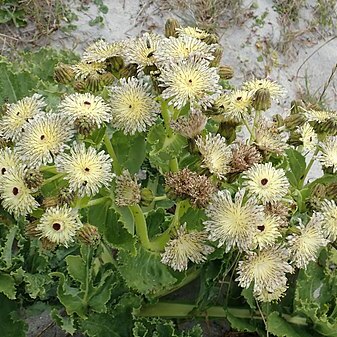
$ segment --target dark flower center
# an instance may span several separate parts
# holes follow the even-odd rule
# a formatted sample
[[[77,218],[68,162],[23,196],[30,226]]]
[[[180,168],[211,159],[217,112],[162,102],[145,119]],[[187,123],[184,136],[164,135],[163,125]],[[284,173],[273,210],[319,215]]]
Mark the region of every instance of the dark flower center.
[[[13,195],[15,196],[19,193],[19,189],[16,187],[14,187],[12,191]]]
[[[268,179],[267,178],[263,178],[261,181],[261,183],[264,187],[268,182]]]
[[[90,106],[92,104],[88,101],[84,101],[84,105],[86,105]]]
[[[6,168],[2,168],[1,171],[2,176],[6,171]]]
[[[235,99],[238,101],[242,100],[242,97],[240,96]]]
[[[263,225],[261,225],[257,227],[259,231],[260,229],[261,233],[263,230],[264,232],[265,226]]]
[[[52,227],[55,231],[59,231],[61,228],[61,224],[59,223],[53,223]]]
[[[130,110],[132,107],[131,103],[129,106]]]
[[[192,83],[192,79],[188,79],[190,80],[187,82]]]
[[[40,139],[43,140],[45,139],[45,135],[41,135]]]
[[[88,181],[85,180],[82,184],[82,186],[86,186],[88,182]]]

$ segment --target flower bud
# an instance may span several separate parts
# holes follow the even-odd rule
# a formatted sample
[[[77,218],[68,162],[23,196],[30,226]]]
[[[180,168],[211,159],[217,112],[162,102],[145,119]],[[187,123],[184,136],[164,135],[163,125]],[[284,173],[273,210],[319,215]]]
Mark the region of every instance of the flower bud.
[[[178,33],[176,29],[180,27],[179,23],[176,19],[170,18],[166,21],[165,26],[165,34],[164,32],[165,37],[169,38],[170,37],[178,37]]]
[[[232,78],[233,78],[234,74],[234,70],[230,66],[224,65],[222,66],[220,66],[218,72],[221,79],[228,80]]]
[[[75,75],[74,71],[71,66],[63,63],[59,63],[54,69],[54,80],[59,83],[68,84],[72,82],[75,77]]]
[[[214,59],[210,62],[210,66],[213,67],[218,67],[221,61],[223,53],[223,48],[221,46],[217,46],[214,52],[213,53]]]
[[[75,197],[75,193],[68,188],[64,188],[62,189],[61,189],[58,195],[58,205],[62,206],[63,205],[70,205],[74,199]]]
[[[217,44],[219,41],[219,39],[217,35],[215,34],[209,34],[203,39],[202,40],[202,41],[209,45],[213,44]]]
[[[271,106],[271,97],[270,92],[269,90],[264,88],[259,88],[255,93],[253,97],[252,104],[255,110],[260,111],[264,111],[268,110]]]
[[[39,188],[42,184],[44,179],[43,176],[43,174],[37,169],[28,169],[25,173],[24,179],[27,187],[30,189],[35,189]]]
[[[98,231],[98,228],[94,226],[89,224],[85,224],[79,229],[77,233],[77,237],[80,242],[89,246],[96,246],[100,243],[101,236]]]
[[[91,132],[97,128],[97,124],[94,122],[90,120],[83,118],[76,118],[74,122],[74,125],[77,132],[85,137],[89,136]]]
[[[127,66],[120,70],[120,77],[122,78],[126,78],[133,77],[137,76],[137,67],[138,67],[136,63],[131,63],[127,65],[125,65]]]
[[[305,115],[301,114],[292,114],[284,119],[284,124],[288,130],[294,130],[301,126],[306,122],[306,118]]]
[[[142,206],[147,207],[153,202],[154,198],[153,191],[147,188],[142,188],[140,194],[141,192],[141,200],[140,202]]]

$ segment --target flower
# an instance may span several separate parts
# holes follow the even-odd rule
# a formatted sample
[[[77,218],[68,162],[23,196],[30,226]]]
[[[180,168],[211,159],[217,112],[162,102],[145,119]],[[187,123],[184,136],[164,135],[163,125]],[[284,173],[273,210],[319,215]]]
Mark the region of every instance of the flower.
[[[29,123],[27,123],[25,131],[22,136],[18,141],[16,145],[17,153],[26,164],[31,167],[37,167],[44,163],[44,165],[53,162],[54,156],[60,153],[67,147],[66,143],[72,138],[74,132],[69,123],[68,119],[64,116],[60,114],[51,113],[47,113],[39,116]]]
[[[76,93],[67,96],[61,103],[59,106],[59,110],[73,121],[79,119],[89,121],[95,123],[98,127],[104,122],[109,122],[111,119],[111,109],[104,101],[101,97],[93,95],[89,93],[79,94],[81,93]]]
[[[245,172],[243,177],[247,180],[243,183],[248,189],[250,193],[254,195],[264,204],[269,202],[273,203],[281,199],[288,193],[289,183],[286,177],[283,169],[275,169],[270,162],[263,164],[254,164],[249,170]]]
[[[249,288],[252,282],[254,283],[253,288],[253,292],[257,293],[261,293],[265,291],[274,292],[281,288],[286,286],[287,280],[286,273],[293,273],[293,268],[287,261],[290,253],[284,248],[279,246],[273,246],[271,248],[257,252],[251,252],[243,261],[239,261],[237,282],[239,280],[239,285],[244,288]]]
[[[283,88],[278,84],[275,82],[268,79],[253,79],[255,80],[248,81],[243,84],[242,89],[245,90],[250,91],[254,94],[257,90],[262,89],[266,89],[270,92],[270,96],[273,100],[274,99],[280,96],[283,96],[285,92]]]
[[[323,231],[326,238],[332,242],[334,242],[337,238],[337,208],[336,204],[334,200],[325,200],[322,202],[321,209],[321,213],[323,217],[321,222],[322,228]]]
[[[208,45],[205,43],[194,37],[184,35],[177,38],[171,37],[167,39],[162,40],[159,47],[155,53],[155,57],[158,63],[165,63],[169,61],[179,61],[194,56],[197,60],[197,58],[201,58],[211,60],[215,57],[211,54],[215,51],[215,45]]]
[[[8,170],[12,169],[12,170],[16,168],[21,165],[21,162],[18,156],[15,151],[14,151],[8,147],[3,148],[5,149],[0,149],[0,180],[1,182],[1,178]]]
[[[148,91],[148,86],[141,81],[133,77],[126,79],[121,79],[120,82],[121,86],[112,87],[110,93],[110,103],[112,110],[112,122],[114,127],[122,130],[126,134],[133,134],[137,132],[145,131],[147,127],[153,125],[159,112],[159,107],[153,99]]]
[[[318,143],[318,140],[317,135],[314,130],[310,125],[309,123],[305,123],[303,126],[299,127],[298,128],[299,133],[301,134],[300,141],[302,141],[303,145],[303,149],[309,151],[313,151],[315,150]]]
[[[327,167],[331,167],[333,168],[333,172],[336,172],[337,166],[337,138],[336,136],[334,137],[329,137],[321,146],[322,151],[321,155],[319,159],[323,166]]]
[[[243,116],[247,115],[251,107],[252,100],[252,96],[251,92],[243,90],[235,90],[228,95],[229,103],[226,110],[228,110],[222,113],[226,116],[231,116],[232,119],[237,120],[242,120]]]
[[[81,61],[73,66],[72,68],[75,74],[75,79],[85,80],[86,79],[90,76],[94,76],[95,77],[98,75],[104,74],[105,73],[105,69],[106,67],[104,63],[98,62],[93,62],[89,63],[85,61]]]
[[[24,180],[25,172],[23,167],[17,167],[14,169],[9,169],[3,177],[2,176],[0,187],[0,194],[2,201],[2,205],[9,213],[13,214],[15,218],[19,218],[20,216],[24,216],[31,212],[39,206],[38,202],[34,199],[35,198],[31,195],[33,191],[29,189],[26,185]]]
[[[255,131],[255,143],[258,148],[263,151],[274,153],[280,156],[288,146],[287,141],[287,134],[279,130],[274,124],[270,124],[267,120],[262,119],[258,121],[258,125]]]
[[[82,58],[82,60],[88,63],[99,62],[104,62],[108,59],[114,57],[123,55],[123,48],[125,47],[123,42],[117,42],[109,43],[101,39],[100,39],[89,46],[84,52]]]
[[[40,238],[47,238],[50,242],[66,246],[67,248],[70,243],[74,242],[74,238],[78,229],[82,227],[82,225],[79,221],[78,217],[75,211],[67,206],[63,206],[61,207],[57,206],[46,209],[45,213],[41,217],[40,221],[37,225],[37,229],[40,231]]]
[[[284,296],[287,289],[288,288],[287,285],[285,285],[281,284],[279,287],[272,292],[269,291],[265,289],[260,290],[262,291],[255,292],[253,293],[255,298],[259,301],[262,302],[269,302],[278,301]]]
[[[201,154],[203,158],[203,167],[207,167],[211,173],[215,174],[219,179],[223,179],[230,170],[230,166],[229,165],[232,159],[232,154],[231,150],[229,146],[227,146],[225,138],[218,134],[217,135],[207,134],[204,139],[200,136],[197,138],[196,143]]]
[[[56,157],[55,163],[58,171],[66,173],[65,179],[69,180],[70,189],[79,193],[80,196],[91,196],[97,194],[99,190],[102,186],[108,187],[111,180],[112,180],[111,165],[112,161],[109,156],[103,151],[97,153],[93,147],[89,147],[86,149],[84,144],[74,142],[69,154],[64,153]]]
[[[281,236],[281,234],[279,230],[281,226],[281,219],[275,216],[265,215],[265,216],[263,220],[257,227],[258,231],[255,236],[255,240],[260,250],[265,249],[263,248],[269,247],[275,244],[276,239]]]
[[[121,175],[116,178],[115,201],[118,206],[127,206],[137,204],[139,203],[141,199],[140,186],[137,182],[136,177],[132,178],[128,170],[124,170]]]
[[[241,190],[235,194],[234,203],[229,191],[223,190],[214,195],[210,203],[206,209],[206,213],[208,220],[204,222],[211,241],[218,241],[218,248],[226,243],[226,250],[227,252],[233,247],[237,246],[240,251],[247,251],[252,248],[254,238],[257,233],[257,226],[263,222],[264,215],[262,206],[257,205],[255,198],[250,198],[245,202],[243,202],[245,191]]]
[[[34,95],[30,97],[26,97],[15,103],[9,104],[5,114],[4,115],[1,120],[0,127],[0,131],[5,138],[15,141],[20,137],[22,132],[25,128],[25,124],[30,120],[41,113],[43,108],[46,106],[42,96],[38,94],[34,94]]]
[[[297,227],[300,233],[288,236],[288,242],[290,250],[292,256],[292,260],[297,268],[306,268],[310,261],[316,261],[318,253],[321,247],[326,246],[329,241],[324,238],[321,226],[322,215],[318,213],[314,213],[308,224],[304,226],[301,221]]]
[[[326,122],[334,116],[334,112],[330,111],[320,110],[315,110],[311,109],[307,111],[305,111],[305,115],[308,121],[314,121],[320,123]]]
[[[207,234],[204,232],[191,231],[193,232],[188,233],[186,229],[186,223],[178,229],[175,238],[171,239],[166,245],[164,253],[161,254],[161,262],[169,266],[175,270],[182,271],[187,269],[189,260],[195,263],[201,263],[207,260],[206,256],[214,251],[214,248],[204,243],[207,239]]]
[[[187,36],[196,38],[202,40],[210,36],[210,34],[203,30],[196,27],[180,27],[175,29],[177,31],[179,36]]]
[[[194,58],[189,58],[191,59],[182,60],[175,63],[169,62],[161,69],[161,73],[158,79],[161,83],[160,86],[165,87],[162,96],[165,99],[170,99],[169,104],[173,104],[176,108],[181,108],[189,102],[192,107],[206,107],[211,105],[221,92],[221,87],[219,84],[219,76],[217,73],[217,69],[210,67],[208,61],[204,59],[198,60]]]
[[[138,69],[139,71],[143,69],[148,66],[153,66],[156,62],[155,53],[159,48],[162,37],[159,35],[151,33],[146,33],[141,37],[130,41],[126,41],[126,47],[125,54],[126,58],[129,63],[134,63],[138,64]]]
[[[177,120],[173,121],[170,122],[171,127],[175,132],[180,134],[185,137],[193,139],[194,138],[201,133],[203,129],[204,129],[208,119],[205,115],[203,115],[201,111],[197,110],[192,110],[188,116],[188,117],[183,116],[178,118]]]

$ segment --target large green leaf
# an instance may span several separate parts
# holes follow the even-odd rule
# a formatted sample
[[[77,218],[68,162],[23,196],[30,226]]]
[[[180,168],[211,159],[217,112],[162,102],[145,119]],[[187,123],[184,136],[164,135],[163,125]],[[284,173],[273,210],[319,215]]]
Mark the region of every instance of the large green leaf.
[[[288,178],[291,185],[296,188],[301,186],[299,186],[303,180],[306,167],[305,157],[299,152],[292,148],[290,148],[285,151],[287,155],[290,169],[290,171],[286,172],[287,178]]]
[[[16,297],[16,295],[15,282],[13,277],[9,275],[4,273],[0,273],[0,293],[2,293],[6,295],[9,299],[15,299]]]
[[[159,254],[145,250],[140,245],[136,257],[124,251],[119,252],[118,257],[118,269],[129,287],[149,296],[157,294],[156,293],[169,288],[177,281],[170,272],[167,266],[161,263]]]

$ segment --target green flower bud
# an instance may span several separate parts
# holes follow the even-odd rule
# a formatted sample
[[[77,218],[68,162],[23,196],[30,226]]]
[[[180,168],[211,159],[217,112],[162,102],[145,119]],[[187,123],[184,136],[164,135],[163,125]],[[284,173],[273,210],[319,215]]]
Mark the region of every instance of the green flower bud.
[[[260,111],[264,111],[268,110],[271,106],[271,97],[270,92],[268,89],[262,88],[256,91],[253,97],[252,104],[255,110]]]
[[[165,37],[178,37],[178,33],[176,29],[180,27],[179,22],[175,19],[171,18],[167,20],[165,24],[165,31],[164,33]]]

